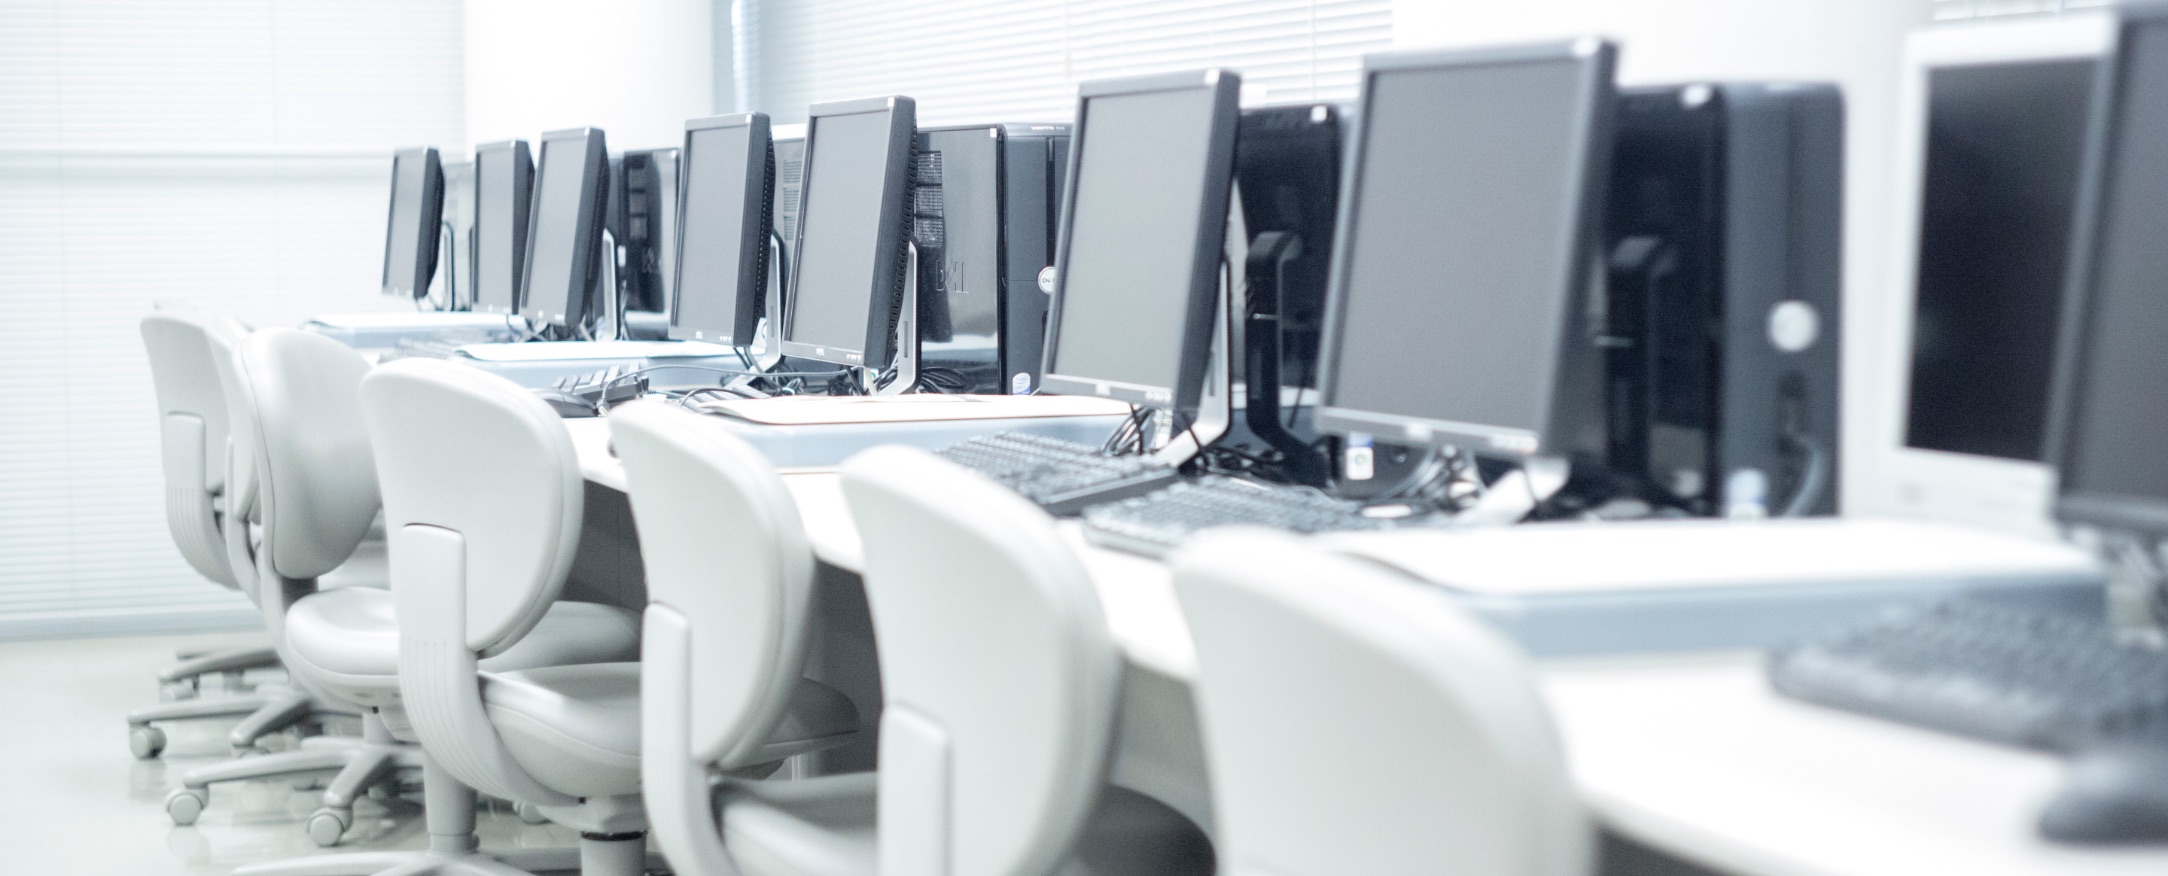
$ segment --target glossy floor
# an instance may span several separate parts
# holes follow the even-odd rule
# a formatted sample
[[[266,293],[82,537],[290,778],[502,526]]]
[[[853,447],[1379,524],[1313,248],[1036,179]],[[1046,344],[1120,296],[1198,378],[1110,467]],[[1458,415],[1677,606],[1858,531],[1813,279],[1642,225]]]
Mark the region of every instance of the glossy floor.
[[[153,673],[173,660],[175,648],[248,644],[246,636],[212,635],[0,643],[0,873],[99,876],[221,876],[244,864],[321,853],[303,833],[303,821],[316,807],[319,793],[299,790],[283,780],[214,786],[209,807],[194,827],[174,827],[162,805],[186,768],[229,758],[225,735],[231,720],[171,724],[167,751],[160,760],[136,761],[128,752],[125,713],[159,700]],[[342,849],[415,849],[427,842],[418,806],[397,801],[389,807],[363,800]],[[485,803],[478,819],[484,849],[573,846],[577,834],[555,825],[526,826],[504,804]],[[219,680],[206,680],[202,697],[222,696]]]

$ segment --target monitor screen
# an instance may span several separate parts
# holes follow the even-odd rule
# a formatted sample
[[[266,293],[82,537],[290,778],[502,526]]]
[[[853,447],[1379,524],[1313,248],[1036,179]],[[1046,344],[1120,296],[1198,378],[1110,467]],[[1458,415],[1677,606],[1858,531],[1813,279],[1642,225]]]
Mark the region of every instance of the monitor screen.
[[[1071,200],[1061,233],[1057,297],[1049,331],[1048,388],[1066,392],[1142,393],[1126,401],[1184,406],[1207,357],[1231,181],[1236,114],[1231,100],[1233,73],[1192,74],[1187,85],[1083,95],[1073,135]]]
[[[435,265],[442,195],[441,169],[435,148],[402,149],[395,153],[392,189],[381,283],[382,294],[418,298],[426,296]]]
[[[477,195],[475,226],[474,310],[512,314],[517,311],[528,218],[532,163],[526,141],[512,141],[478,147],[475,158]]]
[[[2162,436],[2168,433],[2168,368],[2161,365],[2162,342],[2168,333],[2168,251],[2159,241],[2168,217],[2168,139],[2159,135],[2168,122],[2168,16],[2135,15],[2123,24],[2105,136],[2091,145],[2100,155],[2090,166],[2097,176],[2084,182],[2090,234],[2074,251],[2083,259],[2072,294],[2083,295],[2083,316],[2068,350],[2068,371],[2059,374],[2058,413],[2060,494],[2057,517],[2066,521],[2131,526],[2147,532],[2168,532],[2168,453],[2161,452]]]
[[[1591,162],[1601,103],[1610,88],[1608,51],[1585,52],[1579,42],[1570,48],[1510,58],[1487,53],[1464,60],[1448,54],[1369,71],[1333,293],[1336,324],[1328,341],[1324,405],[1342,414],[1322,424],[1337,431],[1368,431],[1377,426],[1402,426],[1410,443],[1457,443],[1479,452],[1533,453],[1550,425],[1550,411],[1576,289],[1590,273],[1587,250],[1593,203]]]
[[[908,192],[908,156],[915,127],[913,107],[907,98],[861,102],[873,105],[860,111],[821,114],[819,106],[809,119],[798,245],[794,258],[791,315],[785,333],[786,353],[841,364],[886,367],[887,329],[902,292],[903,213]]]
[[[765,290],[769,133],[765,117],[756,114],[688,125],[681,161],[684,171],[678,233],[676,299],[671,318],[672,337],[741,346],[751,343]]]
[[[547,133],[542,139],[537,166],[529,227],[530,238],[523,271],[522,312],[531,323],[569,325],[583,321],[594,258],[599,254],[603,203],[607,195],[607,171],[601,131],[591,129]]]
[[[1941,67],[1927,72],[1928,101],[1910,373],[1905,432],[1908,447],[2031,461],[2042,460],[2054,347],[2059,330],[2070,234],[2096,61],[2060,58],[2054,61]]]

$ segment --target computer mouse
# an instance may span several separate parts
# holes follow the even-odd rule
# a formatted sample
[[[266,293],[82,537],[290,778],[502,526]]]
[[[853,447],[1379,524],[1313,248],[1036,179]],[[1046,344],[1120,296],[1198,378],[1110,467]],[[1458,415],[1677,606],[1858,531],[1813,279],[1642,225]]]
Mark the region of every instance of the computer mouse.
[[[558,389],[534,389],[535,394],[551,406],[554,411],[562,418],[581,418],[598,416],[600,412],[595,403],[581,396]]]
[[[2080,753],[2070,760],[2064,782],[2041,814],[2039,828],[2044,837],[2062,842],[2100,844],[2168,843],[2168,745],[2155,743],[2110,745]]]

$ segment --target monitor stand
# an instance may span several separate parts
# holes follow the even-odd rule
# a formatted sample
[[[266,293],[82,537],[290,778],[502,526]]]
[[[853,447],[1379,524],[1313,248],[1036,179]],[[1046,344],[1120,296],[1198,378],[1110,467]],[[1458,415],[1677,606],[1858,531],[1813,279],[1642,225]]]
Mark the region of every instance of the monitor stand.
[[[1199,394],[1199,403],[1192,426],[1177,432],[1174,428],[1178,412],[1170,408],[1156,408],[1153,416],[1154,430],[1148,455],[1168,465],[1179,465],[1193,458],[1227,434],[1233,422],[1232,403],[1232,363],[1231,312],[1233,289],[1228,273],[1223,271],[1214,309],[1214,318],[1206,368]]]
[[[906,261],[905,280],[895,338],[897,352],[891,378],[885,386],[875,386],[880,371],[870,365],[860,368],[860,377],[867,394],[875,396],[899,396],[916,388],[921,350],[918,314],[918,250],[915,242],[905,241]]]

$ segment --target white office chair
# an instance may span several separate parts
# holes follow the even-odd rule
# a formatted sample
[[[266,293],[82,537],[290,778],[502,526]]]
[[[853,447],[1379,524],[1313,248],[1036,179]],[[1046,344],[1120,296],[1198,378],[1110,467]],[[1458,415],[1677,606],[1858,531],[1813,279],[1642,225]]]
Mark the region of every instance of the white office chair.
[[[258,332],[242,343],[233,362],[244,400],[233,425],[250,437],[261,542],[253,558],[267,625],[295,682],[320,700],[364,709],[361,739],[305,739],[303,750],[191,770],[173,799],[202,801],[201,792],[213,781],[336,771],[307,830],[319,845],[334,845],[352,821],[352,803],[362,792],[423,770],[421,749],[412,742],[397,690],[398,623],[390,591],[365,586],[318,590],[315,578],[345,563],[369,531],[380,505],[373,457],[360,406],[360,383],[370,366],[353,350],[322,336],[282,328]],[[630,611],[570,602],[549,610],[527,642],[495,658],[491,668],[514,669],[626,658],[637,648],[637,628]]]
[[[986,479],[920,450],[882,446],[857,455],[843,467],[844,489],[864,542],[866,587],[880,655],[886,704],[881,720],[878,804],[878,871],[885,876],[994,876],[998,874],[1213,873],[1212,846],[1198,827],[1160,802],[1106,783],[1123,667],[1088,575],[1040,508]],[[726,840],[741,863],[756,855],[786,860],[800,848],[771,840],[797,800],[729,800],[723,818]],[[837,806],[826,803],[798,821],[840,820]]]
[[[562,590],[581,535],[585,485],[568,434],[558,416],[536,395],[498,376],[435,360],[401,360],[376,369],[362,384],[362,404],[375,450],[391,545],[392,591],[398,612],[398,691],[426,754],[425,782],[432,838],[457,833],[429,872],[503,874],[507,864],[528,869],[564,869],[565,862],[473,854],[471,788],[533,807],[549,819],[581,831],[577,866],[591,876],[632,876],[646,866],[639,752],[639,664],[631,662],[554,666],[518,671],[485,671],[482,661],[511,651],[536,634]],[[456,808],[465,818],[459,825],[446,821]]]
[[[758,778],[773,772],[784,758],[856,742],[862,734],[859,713],[843,693],[803,677],[815,560],[795,503],[773,465],[755,449],[697,415],[659,403],[639,401],[616,410],[610,418],[614,447],[626,470],[648,583],[641,679],[643,793],[657,843],[681,875],[735,873],[716,828],[711,777],[717,774]],[[871,773],[815,786],[858,789],[853,797],[871,801]]]
[[[1460,873],[1494,876],[1573,876],[1593,872],[1591,825],[1575,798],[1550,719],[1519,649],[1437,592],[1372,564],[1333,554],[1286,533],[1242,529],[1204,537],[1172,559],[1175,585],[1193,635],[1201,668],[1198,697],[1224,872],[1281,876]]]
[[[241,585],[227,561],[223,533],[226,522],[227,403],[212,359],[228,344],[235,329],[230,321],[184,308],[171,308],[145,316],[140,326],[151,368],[160,418],[166,512],[170,532],[185,561],[203,577],[232,590]],[[155,758],[165,749],[167,734],[152,722],[247,716],[271,700],[266,694],[252,694],[172,703],[136,710],[128,715],[130,751],[139,759]],[[186,654],[157,675],[165,690],[180,698],[192,697],[199,689],[201,675],[226,674],[230,687],[246,670],[277,667],[276,650],[265,645]]]

